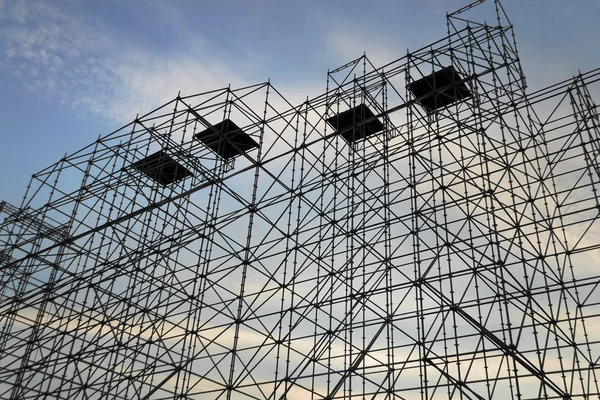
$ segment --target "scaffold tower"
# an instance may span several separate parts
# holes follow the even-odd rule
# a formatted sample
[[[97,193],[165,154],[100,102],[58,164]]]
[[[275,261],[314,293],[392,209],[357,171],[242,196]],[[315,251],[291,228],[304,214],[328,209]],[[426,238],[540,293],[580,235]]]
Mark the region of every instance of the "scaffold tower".
[[[198,399],[247,400],[422,399],[600,399],[600,199],[600,121],[594,95],[599,96],[600,69],[582,73],[538,91],[528,91],[511,23],[498,0],[479,0],[447,16],[447,36],[381,67],[374,66],[365,55],[327,73],[326,93],[297,105],[289,103],[270,81],[242,88],[226,88],[177,98],[33,175],[21,205],[0,204],[0,399]],[[470,19],[475,8],[489,11],[489,24]]]

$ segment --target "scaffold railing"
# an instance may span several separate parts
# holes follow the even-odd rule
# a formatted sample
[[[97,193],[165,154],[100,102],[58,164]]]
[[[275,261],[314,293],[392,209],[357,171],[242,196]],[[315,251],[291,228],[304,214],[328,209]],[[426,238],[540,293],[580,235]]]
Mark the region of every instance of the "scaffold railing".
[[[175,99],[33,175],[20,207],[0,201],[0,212],[7,216],[0,226],[0,398],[97,399],[490,399],[599,399],[600,345],[600,119],[594,98],[600,96],[600,69],[586,72],[539,90],[528,90],[512,26],[499,0],[480,0],[447,15],[447,37],[378,67],[365,55],[328,72],[325,93],[295,106],[269,81],[241,88],[229,87]],[[471,12],[487,9],[492,26],[471,18]]]

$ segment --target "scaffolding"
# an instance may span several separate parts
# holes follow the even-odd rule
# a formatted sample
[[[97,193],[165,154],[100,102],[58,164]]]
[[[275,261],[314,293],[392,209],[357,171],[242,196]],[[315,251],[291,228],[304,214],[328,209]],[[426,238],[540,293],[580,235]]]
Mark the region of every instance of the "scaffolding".
[[[365,55],[327,74],[327,92],[295,107],[269,82],[236,89],[229,87],[191,96],[180,96],[33,176],[20,207],[0,202],[0,212],[6,216],[0,227],[0,398],[15,399],[437,399],[600,399],[600,227],[600,119],[591,95],[599,90],[600,69],[578,75],[536,92],[528,92],[511,24],[498,0],[477,1],[447,16],[447,37],[378,68]],[[493,26],[469,19],[470,12],[488,7],[495,20]]]

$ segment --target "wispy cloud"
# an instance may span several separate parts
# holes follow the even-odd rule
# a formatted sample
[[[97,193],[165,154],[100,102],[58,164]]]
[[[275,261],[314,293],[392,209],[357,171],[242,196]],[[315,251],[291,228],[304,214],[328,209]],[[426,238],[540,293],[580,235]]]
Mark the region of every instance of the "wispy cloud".
[[[75,0],[65,3],[46,1],[0,0],[0,70],[6,71],[21,85],[35,96],[63,104],[81,113],[94,113],[112,122],[127,123],[138,113],[143,114],[174,98],[179,91],[186,95],[223,87],[230,83],[233,87],[256,83],[254,78],[248,78],[262,62],[249,48],[246,54],[229,54],[217,48],[188,23],[181,10],[158,3],[152,3],[151,8],[170,29],[170,39],[183,39],[175,44],[158,50],[152,43],[137,40],[95,15],[85,12],[82,5]],[[364,33],[348,32],[343,25],[328,28],[326,47],[343,63],[361,56],[365,50],[369,58],[376,66],[398,58],[397,46]],[[316,96],[324,89],[324,75],[322,80],[312,85],[292,80],[272,83],[294,104],[303,102],[307,95]],[[264,71],[265,81],[270,71]]]
[[[393,46],[380,37],[372,37],[363,31],[360,34],[355,31],[349,31],[344,28],[334,28],[328,33],[327,40],[329,47],[343,59],[349,61],[358,57],[366,53],[367,57],[377,66],[383,65],[392,61],[400,57],[404,54],[401,46]]]
[[[174,51],[164,57],[151,49],[141,47],[118,34],[114,29],[101,21],[92,20],[81,13],[67,12],[54,4],[39,2],[20,2],[8,2],[5,8],[8,12],[0,14],[2,21],[0,31],[3,50],[0,60],[0,68],[7,70],[28,90],[36,94],[62,103],[82,112],[94,112],[110,120],[121,122],[130,121],[135,114],[145,112],[175,97],[180,90],[187,94],[223,86],[228,83],[243,84],[244,80],[230,70],[223,61],[215,57],[198,58],[202,53],[202,37],[192,41],[196,47],[194,52]]]

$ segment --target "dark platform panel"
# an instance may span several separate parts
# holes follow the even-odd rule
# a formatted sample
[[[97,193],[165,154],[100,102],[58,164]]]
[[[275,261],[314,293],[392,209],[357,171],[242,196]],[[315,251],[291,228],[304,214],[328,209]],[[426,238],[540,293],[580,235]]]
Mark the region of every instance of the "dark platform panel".
[[[361,104],[356,107],[333,116],[327,119],[326,122],[336,130],[341,132],[341,135],[349,144],[364,138],[378,133],[384,130],[384,126],[379,119],[374,119],[352,129],[354,125],[360,124],[364,121],[374,117],[374,113],[364,104]]]
[[[430,113],[438,109],[446,107],[455,102],[462,100],[471,96],[471,93],[463,81],[461,82],[462,78],[456,70],[451,66],[449,66],[420,79],[408,85],[408,88],[416,98],[423,97],[416,101]]]
[[[162,150],[132,164],[132,167],[140,171],[155,181],[165,186],[184,179],[189,176],[193,176],[192,172],[191,172],[177,162]]]
[[[199,140],[224,159],[229,159],[237,156],[259,147],[259,144],[249,135],[240,128],[231,120],[225,118],[225,120],[210,127],[195,135],[195,138]]]

